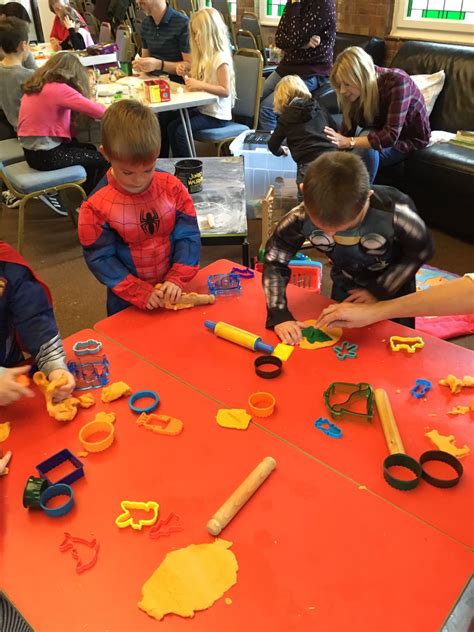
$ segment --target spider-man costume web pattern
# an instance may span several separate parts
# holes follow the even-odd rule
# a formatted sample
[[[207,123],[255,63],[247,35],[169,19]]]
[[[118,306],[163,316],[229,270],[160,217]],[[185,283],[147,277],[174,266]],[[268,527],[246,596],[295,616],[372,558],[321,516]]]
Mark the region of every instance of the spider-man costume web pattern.
[[[86,263],[96,278],[121,299],[144,310],[156,283],[170,281],[183,288],[198,272],[200,252],[200,235],[194,206],[190,195],[178,179],[168,173],[156,172],[149,187],[141,194],[132,194],[122,189],[109,171],[107,175],[108,184],[94,193],[81,207],[79,217],[79,238],[83,247]]]
[[[289,262],[308,239],[316,249],[327,255],[331,262],[331,276],[333,283],[332,298],[340,301],[347,297],[349,290],[355,288],[365,288],[380,301],[415,291],[415,275],[420,266],[433,255],[433,244],[429,231],[419,216],[411,199],[393,187],[374,186],[369,208],[361,224],[353,229],[342,231],[330,236],[313,224],[302,204],[291,211],[281,220],[266,245],[263,275],[263,283],[267,306],[267,327],[273,327],[280,323],[294,319],[287,305],[286,287],[290,279]]]

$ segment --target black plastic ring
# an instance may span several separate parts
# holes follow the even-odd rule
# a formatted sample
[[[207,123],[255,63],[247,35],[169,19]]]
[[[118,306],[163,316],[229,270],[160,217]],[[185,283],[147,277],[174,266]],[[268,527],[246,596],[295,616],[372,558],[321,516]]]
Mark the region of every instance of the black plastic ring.
[[[256,374],[260,377],[267,379],[271,379],[275,378],[281,374],[282,370],[283,363],[281,359],[275,356],[267,355],[262,355],[257,358],[254,363]],[[265,365],[272,365],[278,368],[272,370],[264,370],[259,367],[264,366]]]
[[[389,455],[384,461],[384,477],[387,483],[398,490],[407,491],[415,488],[419,483],[422,477],[423,469],[416,459],[402,453],[398,453]],[[411,480],[407,480],[396,478],[390,473],[389,469],[395,466],[400,466],[406,468],[415,474],[415,478]]]
[[[458,484],[463,474],[463,467],[460,461],[452,455],[444,451],[438,450],[433,450],[423,453],[420,457],[420,464],[422,467],[422,477],[428,483],[439,488],[448,488],[453,487]],[[458,474],[454,478],[448,479],[441,479],[433,476],[426,472],[423,466],[426,462],[439,461],[448,464]]]

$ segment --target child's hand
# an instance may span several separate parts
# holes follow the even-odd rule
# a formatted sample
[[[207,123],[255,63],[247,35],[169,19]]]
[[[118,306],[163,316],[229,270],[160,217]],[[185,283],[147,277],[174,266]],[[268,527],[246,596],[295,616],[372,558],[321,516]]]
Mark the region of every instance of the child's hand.
[[[0,449],[0,476],[4,474],[8,473],[7,468],[7,467],[12,455],[11,451],[7,451],[5,455],[3,457]]]
[[[66,29],[68,30],[75,27],[75,24],[71,18],[67,16],[65,16],[62,21],[63,24]]]
[[[304,323],[297,321],[286,321],[275,326],[274,330],[283,343],[291,345],[295,345],[299,343],[302,339],[302,335],[301,330],[305,327]]]
[[[30,370],[29,366],[7,369],[0,374],[0,405],[4,406],[14,402],[24,396],[29,398],[34,397],[34,394],[28,387],[21,384],[16,381],[17,377],[26,373]]]
[[[56,38],[52,37],[50,40],[50,44],[53,51],[58,52],[60,49],[61,51],[61,45],[60,41]]]
[[[288,147],[284,146],[281,146],[282,155],[288,156],[289,154],[290,156],[290,151]]]
[[[162,307],[164,306],[164,302],[160,293],[158,289],[153,289],[153,290],[148,300],[146,308],[149,310],[153,310],[157,308]]]
[[[48,374],[48,379],[51,383],[54,380],[59,379],[65,376],[67,380],[65,384],[55,389],[53,398],[55,402],[61,401],[71,395],[75,387],[75,380],[72,374],[68,371],[64,369],[55,369]]]
[[[163,301],[163,304],[167,302],[174,304],[178,303],[181,297],[182,291],[180,287],[173,283],[169,281],[165,281],[161,286],[158,292]]]
[[[184,77],[190,70],[190,65],[186,62],[183,61],[176,64],[176,69],[175,71],[178,76],[180,76]]]
[[[349,290],[349,296],[342,302],[347,303],[360,303],[369,304],[376,303],[377,300],[368,290],[360,288]]]
[[[191,91],[197,91],[202,90],[203,82],[199,80],[189,77],[185,77],[185,84],[187,89]]]

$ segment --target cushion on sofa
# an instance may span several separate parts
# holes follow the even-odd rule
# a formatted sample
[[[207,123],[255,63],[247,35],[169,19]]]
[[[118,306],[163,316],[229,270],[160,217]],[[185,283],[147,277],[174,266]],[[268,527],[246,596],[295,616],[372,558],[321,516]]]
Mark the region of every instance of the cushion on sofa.
[[[410,76],[422,93],[423,95],[428,113],[430,116],[434,107],[436,100],[443,88],[445,81],[445,74],[444,70],[440,70],[439,72],[428,75],[426,74],[414,75]]]
[[[474,66],[474,46],[451,45],[418,41],[411,41],[404,43],[391,63],[391,67],[401,68],[411,75],[435,73],[441,69],[445,70],[446,78],[444,87],[437,100],[430,118],[431,129],[447,131],[454,133],[461,129],[472,129],[473,125]]]

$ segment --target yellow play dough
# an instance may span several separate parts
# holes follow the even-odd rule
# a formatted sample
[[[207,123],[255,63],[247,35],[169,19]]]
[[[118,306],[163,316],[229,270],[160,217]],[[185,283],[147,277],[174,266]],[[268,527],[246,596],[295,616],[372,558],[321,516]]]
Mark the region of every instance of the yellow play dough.
[[[248,414],[245,409],[219,409],[216,416],[216,421],[221,427],[239,429],[247,429],[251,419],[251,415]]]
[[[331,337],[331,340],[321,342],[309,343],[307,339],[304,337],[300,343],[300,348],[304,349],[313,350],[332,346],[338,342],[342,336],[343,332],[342,328],[337,327],[330,329],[322,327],[318,329],[320,329],[327,335]],[[304,322],[306,328],[311,326],[316,327],[317,320],[308,320]]]
[[[238,562],[230,549],[232,542],[217,538],[212,544],[193,544],[181,549],[169,552],[161,564],[142,587],[142,598],[137,607],[158,620],[162,620],[166,614],[173,613],[183,617],[193,617],[196,611],[207,609],[230,588],[237,583]]]
[[[10,422],[0,423],[0,442],[4,441],[8,438],[10,434],[11,426]]]

